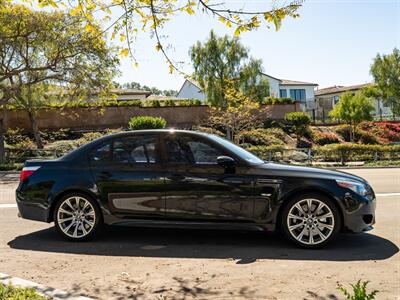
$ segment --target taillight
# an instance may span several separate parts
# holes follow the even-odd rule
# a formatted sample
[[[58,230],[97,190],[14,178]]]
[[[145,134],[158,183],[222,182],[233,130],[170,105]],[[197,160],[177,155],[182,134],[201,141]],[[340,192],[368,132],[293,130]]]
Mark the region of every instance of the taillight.
[[[39,166],[31,166],[27,167],[23,167],[23,168],[20,175],[20,180],[21,182],[25,180],[37,170],[41,167]]]

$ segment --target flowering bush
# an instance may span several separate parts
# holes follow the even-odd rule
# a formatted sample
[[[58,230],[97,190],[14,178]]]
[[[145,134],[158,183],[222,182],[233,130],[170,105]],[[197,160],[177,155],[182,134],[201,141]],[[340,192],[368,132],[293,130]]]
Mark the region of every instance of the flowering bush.
[[[400,123],[392,122],[364,122],[359,125],[360,129],[368,132],[376,136],[383,143],[396,142],[400,142]]]
[[[337,135],[333,133],[323,132],[321,132],[317,131],[313,133],[313,139],[315,143],[322,146],[323,145],[330,144],[339,143],[340,141]]]

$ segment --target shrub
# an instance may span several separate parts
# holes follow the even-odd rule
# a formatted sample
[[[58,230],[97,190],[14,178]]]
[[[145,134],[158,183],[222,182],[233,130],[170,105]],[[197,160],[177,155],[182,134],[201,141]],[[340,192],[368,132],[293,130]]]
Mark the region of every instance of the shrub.
[[[203,132],[205,133],[214,134],[222,137],[226,137],[226,134],[217,129],[209,127],[199,126],[194,126],[191,130]]]
[[[309,131],[308,125],[309,126],[311,122],[311,118],[310,117],[307,113],[303,112],[289,112],[291,113],[286,113],[285,118],[286,122],[287,122],[292,126],[295,133],[299,136],[303,136],[308,135]]]
[[[380,141],[385,143],[392,142],[400,142],[400,123],[382,122],[362,122],[358,127],[359,129],[367,131],[375,135]]]
[[[290,98],[282,98],[268,97],[264,99],[263,100],[261,104],[270,105],[276,105],[289,104],[293,104],[295,101]]]
[[[283,129],[276,127],[272,128],[264,128],[265,133],[269,134],[274,136],[282,141],[283,141],[287,138],[287,134],[283,131]]]
[[[302,139],[298,139],[296,145],[297,148],[310,148],[312,147],[312,143],[306,139],[300,138]]]
[[[0,299],[5,299],[32,300],[46,300],[46,297],[44,297],[40,295],[33,289],[27,288],[23,288],[15,287],[11,285],[5,285],[2,283],[0,283]]]
[[[166,120],[160,117],[142,116],[137,116],[139,117],[134,117],[130,119],[129,123],[129,127],[131,130],[152,129],[160,129],[165,128],[166,124]]]
[[[359,142],[363,144],[379,144],[381,143],[378,137],[373,134],[373,133],[359,129],[356,130],[356,135],[355,137],[357,142]]]
[[[375,290],[369,293],[367,291],[367,286],[369,282],[369,281],[360,282],[362,280],[358,280],[356,284],[350,284],[352,288],[352,292],[351,290],[350,292],[341,285],[339,283],[339,285],[338,289],[345,295],[346,299],[351,300],[373,300],[378,292],[379,291]]]
[[[83,140],[78,139],[77,141],[66,140],[62,141],[57,141],[51,144],[47,149],[52,150],[54,150],[62,154],[66,153],[76,148],[78,143],[77,142],[84,144]]]
[[[5,141],[8,145],[13,146],[17,144],[25,142],[29,139],[27,135],[23,134],[23,130],[19,128],[14,129],[8,128],[4,138],[5,138]]]
[[[258,146],[282,145],[285,143],[279,138],[274,135],[271,130],[260,128],[256,129],[243,131],[238,134],[238,138],[241,143],[243,143]]]
[[[167,100],[164,102],[165,106],[175,106],[175,101],[173,100]]]
[[[34,142],[27,135],[23,135],[18,133],[14,135],[13,133],[12,135],[13,130],[8,129],[7,134],[6,133],[5,138],[7,148],[24,150],[29,149],[33,149],[36,147]]]
[[[337,135],[333,133],[323,132],[315,131],[313,134],[313,139],[315,143],[319,145],[323,145],[330,144],[339,143],[340,141]]]
[[[351,130],[350,126],[346,125],[339,125],[341,126],[337,126],[335,130],[337,134],[339,134],[346,142],[350,142],[350,134]]]
[[[360,126],[357,127],[355,133],[355,142],[358,142],[364,144],[379,144],[383,141],[382,137],[383,133],[378,133],[370,128],[365,127],[365,123],[364,125]],[[337,133],[343,137],[343,138],[346,142],[350,142],[350,134],[351,130],[350,126],[346,125],[342,126],[339,126],[336,130]],[[360,129],[362,128],[366,128],[366,130]]]
[[[284,145],[272,145],[268,146],[251,146],[245,147],[246,149],[247,150],[260,158],[264,160],[268,160],[272,159],[278,154],[282,154],[281,152],[285,149]]]
[[[55,131],[45,130],[40,132],[41,136],[41,137],[45,143],[47,143],[61,140],[65,140],[71,138],[72,133],[70,129],[60,129]]]
[[[104,133],[100,132],[87,132],[82,135],[82,137],[75,141],[76,148],[77,147],[78,147],[89,142],[101,137],[104,136]]]

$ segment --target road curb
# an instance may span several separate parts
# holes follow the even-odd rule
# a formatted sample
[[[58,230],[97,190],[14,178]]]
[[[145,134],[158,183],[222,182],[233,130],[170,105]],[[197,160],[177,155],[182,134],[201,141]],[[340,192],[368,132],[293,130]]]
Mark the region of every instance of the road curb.
[[[0,273],[0,282],[6,285],[11,284],[17,287],[28,288],[32,288],[36,290],[40,294],[51,299],[56,300],[92,300],[94,299],[82,296],[74,295],[66,291],[57,289],[40,284],[34,282],[19,278],[15,277],[2,273]]]

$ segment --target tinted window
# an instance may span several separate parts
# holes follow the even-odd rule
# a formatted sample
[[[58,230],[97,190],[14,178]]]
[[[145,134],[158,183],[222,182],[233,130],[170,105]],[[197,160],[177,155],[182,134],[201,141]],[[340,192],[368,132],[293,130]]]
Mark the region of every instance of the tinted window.
[[[265,162],[264,161],[242,148],[228,141],[227,140],[215,135],[209,134],[207,136],[225,148],[227,148],[232,152],[243,159],[244,160],[250,163],[260,164]]]
[[[197,141],[190,141],[189,143],[188,141],[189,148],[190,148],[194,158],[194,162],[197,163],[217,163],[217,157],[222,155],[218,150],[205,143]]]
[[[134,137],[129,137],[117,139],[114,142],[113,147],[113,151],[112,160],[116,162],[125,163],[156,163],[156,154],[155,150],[156,138],[155,136],[136,136]]]
[[[177,138],[167,138],[165,144],[167,155],[168,162],[177,163],[204,164],[216,164],[217,160],[217,157],[223,155],[220,151],[208,143],[204,141],[191,137],[181,137]]]
[[[93,151],[91,158],[92,161],[109,161],[111,157],[111,144],[109,143],[102,145]]]

